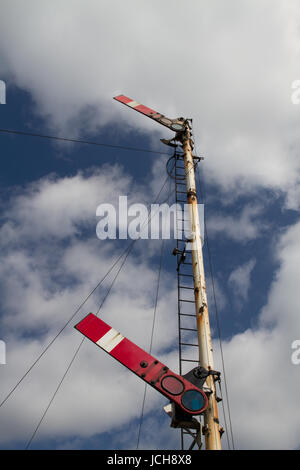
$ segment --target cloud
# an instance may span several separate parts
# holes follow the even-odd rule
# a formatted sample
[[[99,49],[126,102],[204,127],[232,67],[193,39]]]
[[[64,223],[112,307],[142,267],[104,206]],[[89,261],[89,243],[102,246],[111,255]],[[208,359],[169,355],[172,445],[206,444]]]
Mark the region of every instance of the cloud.
[[[210,216],[207,221],[207,225],[209,232],[212,236],[221,235],[224,237],[231,239],[235,241],[245,243],[258,237],[259,237],[266,228],[266,224],[257,218],[262,214],[263,210],[261,206],[246,205],[239,216],[217,215]]]
[[[238,267],[229,274],[228,283],[234,293],[234,295],[238,300],[242,302],[247,302],[248,294],[251,282],[251,275],[252,271],[257,261],[253,259]]]
[[[125,247],[117,242],[97,240],[95,231],[96,223],[95,210],[99,201],[130,190],[131,179],[118,168],[104,166],[84,174],[80,173],[70,178],[44,178],[25,188],[23,193],[11,197],[6,215],[8,219],[2,230],[11,234],[9,238],[1,237],[1,260],[0,275],[2,308],[5,313],[1,317],[1,334],[7,345],[7,365],[2,366],[2,398],[6,394],[70,317],[81,302],[103,276]],[[143,386],[138,379],[86,341],[77,358],[41,429],[39,437],[61,439],[70,438],[75,435],[80,439],[117,429],[139,416],[141,407],[137,405],[137,397],[142,397]],[[97,292],[81,310],[26,380],[1,410],[0,442],[4,445],[22,446],[32,432],[81,340],[81,336],[73,328],[74,324],[90,311],[97,311],[119,267],[119,263]],[[101,317],[145,349],[149,349],[152,324],[158,265],[152,261],[152,254],[140,256],[139,250],[134,250],[133,255],[129,257],[110,295],[101,309]],[[176,309],[176,290],[168,288],[169,276],[163,269],[160,287],[160,300],[157,312],[160,324],[155,330],[153,351],[175,363],[176,354],[172,353],[177,333],[177,320],[173,313]],[[150,396],[148,403],[154,405],[158,398]]]
[[[117,1],[105,2],[71,0],[56,0],[49,2],[30,0],[23,4],[16,0],[2,1],[3,13],[0,20],[0,47],[2,58],[1,75],[8,81],[8,104],[10,86],[14,84],[30,92],[35,104],[35,111],[45,119],[49,126],[66,135],[100,131],[108,124],[118,138],[121,130],[126,133],[133,129],[154,136],[170,134],[168,130],[112,101],[112,95],[122,92],[172,117],[181,116],[193,117],[198,150],[206,155],[206,176],[230,194],[251,193],[259,187],[270,188],[286,196],[287,207],[296,209],[299,205],[299,106],[291,104],[292,82],[299,77],[299,27],[300,9],[298,1],[247,0],[240,2],[229,0],[224,8],[218,0],[190,0],[188,12],[182,3],[167,0],[162,3],[132,0],[128,6]]]
[[[206,280],[207,288],[208,300],[208,304],[210,305],[214,305],[214,294],[215,292],[217,303],[218,309],[220,310],[224,310],[227,304],[227,299],[226,292],[224,292],[224,287],[219,279],[214,278],[213,282],[212,284],[212,280],[211,276],[208,276]]]
[[[24,192],[13,198],[13,207],[8,207],[6,211],[7,223],[2,228],[6,239],[11,243],[14,230],[18,238],[31,238],[31,241],[39,240],[44,237],[66,238],[78,234],[79,227],[81,228],[95,222],[96,208],[100,203],[107,202],[117,205],[119,194],[127,194],[132,183],[131,178],[122,174],[121,168],[117,166],[102,166],[100,170],[94,169],[85,173],[80,172],[74,176],[57,179],[54,175],[49,175],[45,178],[31,184]],[[12,226],[12,219],[18,226],[18,230]],[[36,232],[31,231],[34,225]],[[110,181],[110,185],[105,184]]]
[[[27,211],[21,221],[13,218],[19,214],[19,195],[10,201],[13,237],[3,241],[0,274],[3,310],[6,314],[1,317],[3,338],[7,343],[7,365],[2,366],[2,397],[7,393],[61,326],[112,263],[112,244],[98,241],[93,230],[83,239],[78,228],[87,221],[82,218],[82,208],[88,211],[90,205],[89,192],[83,193],[88,180],[92,186],[101,173],[101,168],[85,178],[74,176],[80,194],[84,194],[77,215],[72,212],[73,228],[69,235],[67,247],[62,237],[62,227],[50,228],[51,237],[36,238],[33,250],[29,229],[30,225],[33,238],[40,220]],[[270,291],[267,304],[261,311],[257,327],[234,336],[223,344],[236,444],[238,448],[283,448],[299,446],[299,418],[296,412],[299,393],[298,367],[291,364],[291,344],[296,338],[300,327],[297,302],[300,228],[299,222],[282,234],[278,242],[276,256],[279,266]],[[140,417],[140,407],[136,402],[143,393],[143,384],[89,342],[85,342],[39,432],[39,439],[54,439],[59,446],[72,441],[72,435],[80,440],[106,432],[122,433],[122,427]],[[72,323],[17,391],[1,410],[2,416],[0,438],[3,446],[22,447],[32,432],[81,340]],[[158,267],[151,264],[151,258],[136,253],[129,258],[111,294],[101,310],[101,317],[143,347],[148,349],[152,324],[154,297]],[[161,276],[160,301],[153,353],[172,368],[177,371],[177,352],[174,346],[177,342],[176,290],[170,290],[170,278],[164,271]],[[27,201],[24,207],[36,208],[35,199],[45,201],[44,194],[50,194],[61,187],[65,179],[53,178],[45,184],[45,179],[35,184],[35,191],[25,190]],[[231,275],[232,280],[239,285],[242,295],[246,295],[248,276],[254,260],[240,270],[244,276]],[[89,311],[95,311],[106,292],[104,287],[74,319],[74,323]],[[147,421],[148,410],[161,408],[162,400],[159,395],[149,393],[145,417]],[[174,445],[174,434],[164,431],[165,444]],[[65,213],[65,206],[58,201],[56,207],[58,220],[62,220],[59,212]],[[46,212],[55,204],[50,197],[44,208]],[[220,364],[219,349],[215,344],[216,364]],[[114,244],[114,260],[121,250]],[[113,182],[107,177],[102,190]],[[142,445],[151,446],[150,437]],[[126,180],[126,174],[120,180],[121,187]],[[26,230],[19,230],[22,221]],[[287,386],[290,396],[286,400]]]
[[[299,448],[300,422],[298,410],[299,389],[299,366],[293,365],[291,361],[292,350],[291,346],[293,341],[299,338],[300,325],[299,308],[297,303],[299,284],[300,222],[291,227],[282,235],[277,247],[276,257],[280,264],[270,290],[267,303],[261,310],[257,327],[234,336],[230,341],[224,342],[223,346],[229,390],[234,434],[237,448],[248,449],[292,449]]]
[[[262,187],[284,195],[286,207],[297,209],[299,205],[299,107],[291,104],[291,84],[299,75],[299,1],[229,0],[223,6],[219,0],[190,2],[188,11],[183,3],[166,0],[162,3],[134,1],[127,3],[71,0],[44,2],[2,1],[0,25],[1,78],[7,81],[7,107],[10,90],[16,85],[30,93],[37,113],[49,127],[61,134],[76,136],[83,132],[106,132],[107,125],[116,140],[132,130],[152,139],[170,134],[167,130],[112,101],[118,90],[172,117],[184,115],[193,118],[197,148],[205,157],[206,177],[229,195],[251,194]],[[99,243],[92,228],[98,203],[130,190],[132,180],[119,167],[108,167],[66,178],[46,178],[27,187],[24,192],[11,198],[6,222],[2,228],[0,278],[3,309],[2,331],[7,343],[7,365],[1,367],[4,396],[108,268],[121,251],[121,245]],[[257,326],[234,336],[224,344],[235,435],[238,448],[299,448],[299,369],[290,362],[292,340],[298,339],[299,323],[298,306],[300,225],[296,224],[281,235],[276,258],[280,264],[272,285],[266,306],[262,309]],[[74,434],[82,438],[117,430],[140,416],[136,396],[142,397],[143,385],[90,343],[85,343],[68,379],[56,399],[40,431],[43,438],[71,439]],[[62,336],[56,346],[3,409],[0,442],[21,446],[33,430],[80,340],[71,327]],[[150,260],[154,250],[130,258],[102,312],[104,318],[143,347],[147,347],[152,323],[156,271]],[[155,350],[172,367],[177,368],[177,354],[172,350],[177,338],[176,292],[168,289],[168,274],[162,276],[162,312]],[[246,206],[238,218],[218,216],[210,219],[210,231],[237,241],[251,240],[262,234],[258,219],[262,212],[261,206]],[[153,182],[146,188],[135,187],[139,203],[156,188]],[[78,316],[96,308],[105,294],[104,288]],[[149,409],[161,403],[159,396],[150,394]],[[159,160],[153,169],[153,175],[160,175],[162,164]],[[220,363],[216,346],[216,364]]]

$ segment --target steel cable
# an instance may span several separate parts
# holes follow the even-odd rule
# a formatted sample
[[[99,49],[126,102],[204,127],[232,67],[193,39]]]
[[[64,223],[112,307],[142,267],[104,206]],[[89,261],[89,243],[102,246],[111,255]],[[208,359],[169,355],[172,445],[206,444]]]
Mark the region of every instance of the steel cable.
[[[154,311],[153,316],[152,329],[150,338],[150,342],[149,353],[151,354],[152,350],[154,333],[156,317],[158,299],[160,282],[162,265],[164,245],[164,239],[162,239],[160,256],[158,273],[156,293],[154,305]],[[142,426],[144,415],[145,402],[146,398],[147,388],[147,383],[145,383],[143,396],[141,413],[138,432],[136,450],[138,450],[139,446]],[[169,201],[171,193],[171,185],[170,183],[169,194],[167,201]]]
[[[28,449],[37,433],[48,411],[65,379],[79,352],[84,342],[85,336],[81,341],[72,358],[56,389],[49,402],[31,437],[28,442],[25,449],[28,450]],[[125,254],[124,258],[105,296],[101,303],[97,312],[98,317],[100,310],[111,291],[112,288],[128,257],[128,256],[137,240],[141,239],[139,238],[132,241],[123,254]],[[168,178],[167,177],[155,201],[156,202],[164,187]],[[149,224],[151,220],[148,215],[148,219],[144,222]],[[169,193],[168,200],[169,200],[170,195]]]
[[[20,131],[11,129],[0,129],[0,133],[4,133],[32,137],[36,137],[53,140],[59,141],[66,142],[78,143],[104,147],[130,151],[135,151],[151,153],[162,155],[170,155],[169,153],[140,148],[135,147],[123,146],[113,144],[109,144],[72,138],[68,138],[56,136],[46,135],[38,133],[32,133],[24,131]]]
[[[216,322],[219,342],[221,358],[224,380],[225,389],[226,395],[226,402],[228,411],[228,415],[229,423],[232,445],[233,450],[235,450],[234,438],[229,399],[225,367],[225,362],[223,350],[222,341],[220,322],[216,296],[213,267],[208,234],[207,225],[204,217],[204,226],[206,243],[208,256],[212,287],[214,301],[215,313]],[[202,193],[200,177],[200,170],[199,167],[197,173],[200,196],[204,204],[205,203],[204,188]],[[227,423],[225,409],[223,399],[222,404],[225,426],[226,430],[227,428]],[[230,448],[228,434],[228,430],[227,433],[227,439],[229,450]],[[222,398],[222,390],[220,385],[220,392]]]
[[[44,355],[50,348],[54,343],[60,335],[70,323],[85,304],[88,300],[103,282],[124,255],[131,245],[133,245],[138,240],[133,240],[125,249],[119,256],[104,276],[92,290],[85,299],[75,311],[64,325],[50,342],[43,350],[37,358],[27,370],[21,378],[5,397],[0,403],[0,409],[8,399],[14,392]],[[160,196],[160,195],[168,180],[168,176],[164,182],[159,192],[156,197],[154,204]]]

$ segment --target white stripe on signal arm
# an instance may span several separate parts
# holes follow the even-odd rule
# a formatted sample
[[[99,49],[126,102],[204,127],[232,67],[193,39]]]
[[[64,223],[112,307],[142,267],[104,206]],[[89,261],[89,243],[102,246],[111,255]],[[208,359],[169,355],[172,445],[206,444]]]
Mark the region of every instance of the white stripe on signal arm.
[[[141,104],[135,101],[130,101],[132,102],[128,102],[127,105],[134,108],[135,107]]]
[[[113,328],[112,328],[96,342],[96,344],[106,351],[111,352],[124,338],[124,336],[123,336]]]

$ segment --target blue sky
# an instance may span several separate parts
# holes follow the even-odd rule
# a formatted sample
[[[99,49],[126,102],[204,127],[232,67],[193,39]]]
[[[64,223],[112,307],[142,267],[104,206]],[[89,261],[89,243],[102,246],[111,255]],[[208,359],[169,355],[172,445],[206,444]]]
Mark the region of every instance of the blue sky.
[[[300,420],[298,409],[300,367],[291,363],[291,343],[300,336],[298,299],[300,236],[299,212],[300,196],[299,130],[300,107],[291,103],[291,83],[299,77],[299,37],[300,9],[297,1],[228,1],[225,8],[217,1],[191,1],[188,10],[178,1],[152,2],[103,2],[72,0],[39,2],[31,0],[25,3],[4,0],[0,24],[0,77],[7,85],[6,105],[0,105],[0,127],[169,152],[158,139],[173,135],[165,128],[111,99],[121,92],[167,115],[193,117],[197,152],[205,156],[200,175],[205,188],[205,211],[215,278],[234,434],[237,448],[299,448]],[[1,289],[1,338],[7,343],[7,365],[0,365],[1,383],[0,397],[4,397],[103,275],[125,245],[121,240],[99,241],[96,236],[96,207],[101,203],[117,203],[119,195],[128,195],[129,201],[152,204],[164,180],[167,156],[76,144],[57,143],[40,138],[0,134],[1,152]],[[144,385],[91,344],[85,344],[33,442],[31,448],[135,448]],[[103,309],[103,319],[141,346],[149,347],[161,241],[138,241]],[[24,448],[81,338],[73,328],[74,321],[0,411],[0,448]],[[167,242],[165,250],[153,352],[177,371],[176,265],[172,252],[174,241]],[[148,390],[140,448],[179,448],[178,432],[169,428],[168,419],[161,410],[166,401],[153,390]],[[204,250],[217,369],[221,369],[206,246]],[[109,278],[75,320],[97,309],[109,284]],[[187,13],[189,23],[182,26],[181,19]]]

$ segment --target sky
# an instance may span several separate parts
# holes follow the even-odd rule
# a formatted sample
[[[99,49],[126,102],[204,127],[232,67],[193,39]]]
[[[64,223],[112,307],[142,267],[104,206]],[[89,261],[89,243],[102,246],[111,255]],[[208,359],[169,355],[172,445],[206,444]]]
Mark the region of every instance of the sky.
[[[0,79],[6,83],[6,104],[0,104],[0,128],[79,139],[161,152],[161,154],[46,140],[40,138],[0,133],[1,164],[0,309],[0,339],[6,342],[6,364],[0,365],[0,400],[5,397],[127,246],[124,240],[98,240],[96,208],[103,202],[117,206],[119,195],[127,195],[130,203],[153,204],[166,177],[165,166],[171,151],[159,141],[174,136],[170,130],[112,100],[114,96],[122,93],[172,118],[183,116],[192,119],[197,154],[205,158],[200,167],[200,177],[216,290],[235,449],[300,449],[300,413],[298,407],[300,365],[292,363],[292,343],[300,338],[299,291],[300,235],[299,207],[300,203],[300,105],[292,101],[293,83],[300,78],[300,3],[295,0],[198,0],[180,1],[52,0],[2,0],[0,23]],[[84,343],[30,446],[37,449],[135,449],[145,384],[89,342]],[[91,311],[97,311],[119,267],[114,269],[0,410],[0,448],[5,449],[24,449],[82,339],[73,326]],[[150,345],[161,244],[161,240],[138,240],[100,311],[100,317],[146,350]],[[176,241],[170,240],[165,243],[152,352],[176,372],[178,368],[177,287],[175,258],[171,254]],[[179,449],[179,432],[169,427],[169,417],[161,410],[167,401],[150,387],[147,391],[140,449]],[[206,239],[204,251],[216,368],[223,373],[216,323]]]

